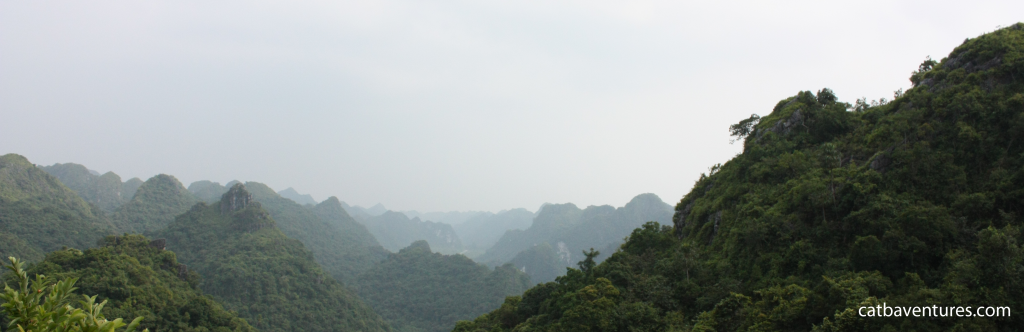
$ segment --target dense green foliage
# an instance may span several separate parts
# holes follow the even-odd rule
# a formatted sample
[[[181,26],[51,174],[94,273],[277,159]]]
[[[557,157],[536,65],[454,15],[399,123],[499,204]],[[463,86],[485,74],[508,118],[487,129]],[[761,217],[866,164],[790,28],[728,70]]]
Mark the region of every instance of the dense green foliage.
[[[159,242],[153,243],[142,235],[122,236],[107,236],[100,247],[81,251],[74,249],[60,250],[47,254],[46,259],[29,269],[29,275],[42,275],[68,280],[78,280],[76,285],[84,294],[96,294],[97,298],[107,303],[103,311],[107,316],[122,317],[143,317],[141,327],[154,331],[256,331],[235,314],[225,310],[216,301],[204,295],[197,287],[200,278],[197,274],[178,263],[174,253],[159,247]]]
[[[1024,23],[966,41],[941,62],[927,61],[910,77],[915,86],[890,102],[839,104],[831,91],[804,92],[780,102],[768,116],[733,125],[732,132],[744,141],[744,152],[723,165],[715,165],[677,205],[672,228],[652,223],[634,231],[621,250],[596,267],[575,269],[555,282],[537,286],[520,297],[510,297],[500,309],[458,326],[457,331],[615,331],[808,331],[1018,331],[1024,324],[1024,316],[976,318],[860,317],[857,311],[860,306],[1007,306],[1016,311],[1024,307],[1024,255],[1021,219],[1024,215]]]
[[[500,240],[483,255],[475,259],[493,265],[511,262],[518,268],[526,271],[534,282],[547,282],[564,273],[565,268],[582,259],[582,251],[594,248],[616,247],[634,229],[647,221],[669,222],[671,218],[671,207],[654,194],[642,194],[635,197],[622,208],[614,208],[608,205],[600,206],[591,206],[581,210],[571,203],[563,204],[549,204],[542,207],[530,227],[524,231],[514,230],[508,231]],[[556,259],[550,260],[553,255]]]
[[[129,201],[133,198],[137,191],[142,185],[144,182],[137,177],[133,177],[122,184],[122,198]]]
[[[261,331],[386,331],[390,328],[380,317],[319,267],[310,252],[299,241],[286,237],[276,226],[270,214],[239,184],[232,187],[217,204],[198,203],[190,210],[176,218],[166,229],[154,234],[167,239],[167,248],[176,252],[178,259],[203,276],[199,286],[205,292],[213,296]]]
[[[113,212],[117,208],[130,200],[141,183],[138,178],[133,178],[123,184],[121,178],[111,171],[101,175],[92,174],[85,166],[73,163],[57,164],[49,166],[41,166],[40,168],[60,180],[63,184],[83,198],[87,203],[94,204],[107,213]]]
[[[71,304],[76,279],[66,279],[51,284],[49,277],[38,275],[31,282],[23,268],[23,263],[15,258],[10,256],[11,266],[7,266],[16,280],[16,289],[5,284],[5,289],[1,296],[4,315],[10,321],[7,325],[10,331],[24,331],[47,332],[51,331],[72,332],[113,332],[117,331],[132,332],[138,327],[143,317],[138,317],[129,323],[124,323],[120,317],[109,321],[102,312],[107,302],[95,303],[97,296],[85,296],[80,308],[74,308]]]
[[[391,211],[387,211],[380,215],[369,217],[363,221],[369,231],[386,250],[397,251],[416,241],[423,240],[429,243],[433,249],[440,253],[449,254],[459,253],[463,250],[461,242],[451,225],[429,221],[423,221],[416,217],[411,219],[403,213]]]
[[[428,242],[419,241],[389,256],[387,260],[361,275],[354,287],[364,299],[398,331],[408,332],[417,331],[450,331],[457,320],[471,318],[498,307],[506,296],[519,294],[529,286],[529,278],[510,265],[502,266],[492,270],[471,260],[463,255],[445,255],[431,252]]]
[[[335,278],[347,284],[352,282],[358,274],[368,269],[385,258],[388,252],[382,248],[364,226],[356,222],[344,211],[336,197],[332,197],[315,206],[302,206],[292,200],[281,196],[265,185],[254,182],[246,182],[245,187],[274,220],[277,228],[290,238],[298,240],[311,251],[321,267]]]
[[[542,282],[553,281],[557,277],[563,274],[566,266],[555,249],[549,243],[545,242],[522,251],[508,262],[529,275],[534,282]]]
[[[96,240],[113,231],[110,224],[102,217],[102,213],[88,204],[54,177],[35,166],[22,156],[14,154],[8,154],[0,157],[0,257],[15,256],[29,261],[38,261],[48,252],[60,249],[64,246],[79,248],[86,248],[92,246]]]
[[[188,210],[192,205],[198,201],[174,176],[159,174],[149,179],[139,187],[131,201],[119,207],[112,216],[112,222],[119,233],[147,233],[164,228],[178,215]]]

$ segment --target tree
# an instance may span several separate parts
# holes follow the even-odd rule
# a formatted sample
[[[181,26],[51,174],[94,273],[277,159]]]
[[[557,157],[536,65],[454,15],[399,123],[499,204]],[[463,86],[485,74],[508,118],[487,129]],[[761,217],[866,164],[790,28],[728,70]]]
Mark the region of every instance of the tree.
[[[594,259],[596,257],[601,253],[597,251],[590,247],[590,251],[583,251],[585,258],[584,260],[577,263],[577,264],[582,272],[589,274],[593,268],[597,265]]]
[[[135,331],[143,317],[136,317],[131,323],[125,324],[121,318],[110,320],[105,319],[101,312],[106,302],[94,303],[97,296],[87,297],[80,302],[81,308],[72,307],[70,300],[77,278],[62,280],[54,284],[50,283],[46,276],[40,274],[30,283],[21,261],[13,257],[8,257],[12,265],[6,267],[11,270],[18,281],[18,288],[14,289],[5,284],[5,289],[0,298],[5,302],[1,305],[9,320],[8,331],[59,332],[126,332]]]
[[[754,127],[760,120],[760,116],[756,114],[752,114],[748,119],[743,120],[736,124],[730,125],[729,129],[730,131],[730,136],[734,136],[737,138],[731,142],[734,142],[742,139],[748,135],[752,132]]]

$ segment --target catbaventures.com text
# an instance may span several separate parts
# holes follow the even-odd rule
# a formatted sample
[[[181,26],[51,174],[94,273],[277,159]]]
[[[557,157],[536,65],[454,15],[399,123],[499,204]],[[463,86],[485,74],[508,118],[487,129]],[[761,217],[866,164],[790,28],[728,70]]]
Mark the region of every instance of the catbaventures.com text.
[[[959,306],[955,307],[949,306],[910,306],[906,307],[896,306],[888,306],[884,303],[876,306],[863,306],[858,309],[858,314],[863,317],[1011,317],[1011,308],[1004,306],[997,307],[991,306],[980,306],[976,307],[968,306]]]

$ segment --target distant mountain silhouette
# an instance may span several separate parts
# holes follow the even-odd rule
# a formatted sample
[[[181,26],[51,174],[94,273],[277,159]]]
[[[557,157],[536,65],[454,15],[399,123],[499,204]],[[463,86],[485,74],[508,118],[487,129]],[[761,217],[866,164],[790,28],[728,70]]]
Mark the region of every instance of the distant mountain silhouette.
[[[623,207],[617,208],[608,205],[598,206],[590,206],[582,210],[570,203],[562,204],[545,204],[537,214],[531,226],[524,230],[508,230],[491,248],[475,259],[493,266],[511,262],[531,276],[533,282],[544,282],[553,280],[549,272],[553,269],[560,271],[555,276],[565,273],[564,267],[573,266],[584,257],[582,252],[591,248],[602,251],[599,261],[611,254],[606,248],[614,248],[636,228],[648,221],[671,222],[672,207],[661,200],[657,195],[647,193],[636,196]],[[546,246],[534,247],[546,243]]]
[[[301,205],[308,205],[306,204],[316,205],[317,201],[309,194],[299,194],[296,190],[291,187],[280,191],[277,193],[282,197],[290,199]]]
[[[463,249],[462,243],[450,225],[428,221],[423,221],[418,218],[409,219],[404,213],[388,211],[378,216],[370,217],[362,222],[384,248],[395,252],[418,240],[425,240],[438,252],[447,254],[460,253]]]

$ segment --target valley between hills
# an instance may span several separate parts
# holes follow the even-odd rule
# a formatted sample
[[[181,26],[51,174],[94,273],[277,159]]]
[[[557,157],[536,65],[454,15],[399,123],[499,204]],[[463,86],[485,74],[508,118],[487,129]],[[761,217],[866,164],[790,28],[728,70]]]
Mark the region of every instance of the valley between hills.
[[[640,193],[627,202],[584,207],[562,202],[495,212],[416,212],[352,206],[332,196],[319,201],[292,188],[276,190],[256,181],[196,181],[185,186],[172,173],[125,180],[113,172],[99,173],[76,163],[37,165],[17,152],[0,156],[0,255],[21,259],[25,276],[9,272],[2,277],[10,287],[44,274],[50,280],[75,280],[75,292],[106,301],[101,313],[152,331],[756,331],[1015,331],[1024,325],[1024,317],[863,317],[855,308],[885,305],[1001,306],[1024,311],[1024,22],[964,41],[942,60],[926,60],[909,76],[914,88],[896,92],[892,99],[840,101],[832,90],[800,91],[727,128],[744,151],[725,163],[713,165],[682,198]],[[5,303],[4,327],[37,322],[36,318],[14,317]],[[32,293],[8,288],[6,304]],[[38,312],[40,318],[64,307],[58,306]],[[56,285],[44,294],[58,294]]]

